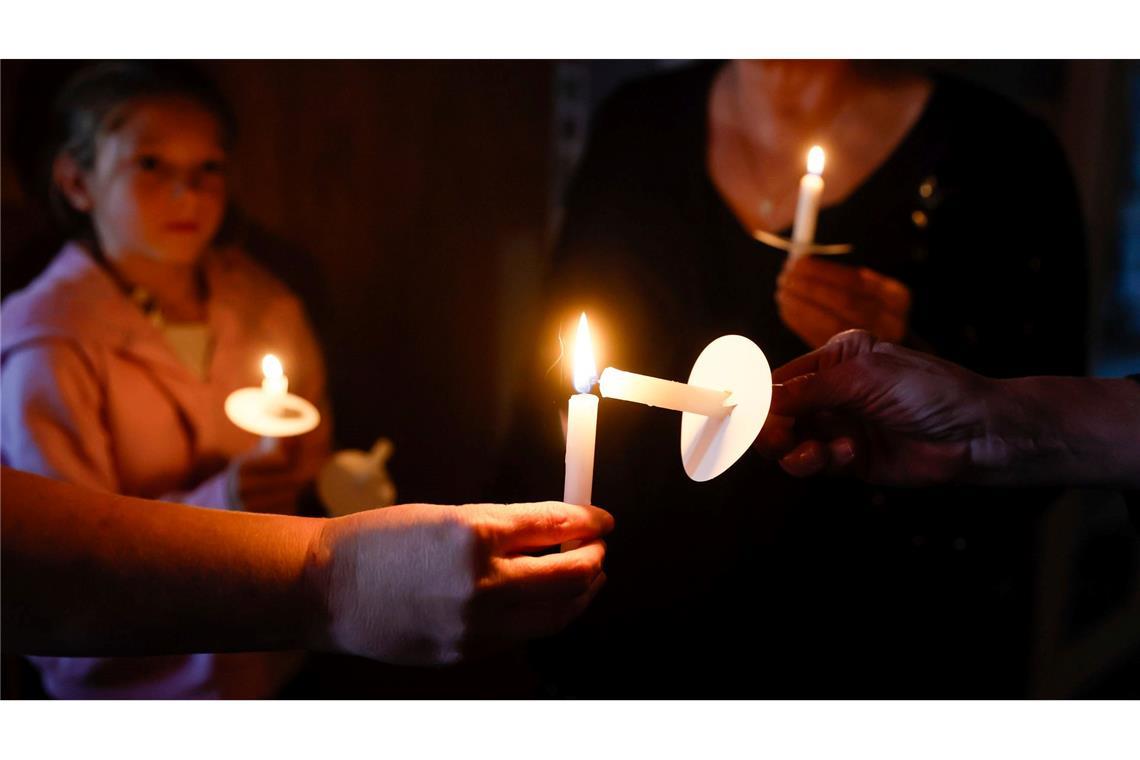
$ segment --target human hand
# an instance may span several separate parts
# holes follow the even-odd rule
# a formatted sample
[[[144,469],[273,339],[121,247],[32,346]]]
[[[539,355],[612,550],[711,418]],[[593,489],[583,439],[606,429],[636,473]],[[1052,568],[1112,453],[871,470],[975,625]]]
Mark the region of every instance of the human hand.
[[[790,255],[777,282],[776,300],[781,319],[795,333],[809,345],[815,348],[825,344],[830,337],[845,330],[855,328],[868,330],[882,340],[898,342],[906,335],[911,301],[910,291],[903,283],[865,267],[853,267],[826,261],[814,256],[807,255],[796,257]]]
[[[1000,407],[997,382],[932,356],[880,341],[866,331],[853,330],[834,337],[824,346],[789,363],[773,372],[773,390],[772,415],[757,440],[757,447],[766,454],[780,457],[780,465],[792,475],[805,476],[823,472],[852,472],[869,481],[895,485],[917,485],[939,483],[964,477],[974,465],[985,465],[997,459],[1004,445],[999,436],[992,435],[993,419]]]
[[[327,603],[327,618],[316,638],[319,645],[396,664],[419,665],[449,664],[559,631],[584,610],[605,581],[602,565],[606,547],[600,537],[612,530],[613,518],[602,509],[545,502],[529,504],[474,504],[455,507],[421,504],[401,505],[359,513],[326,521],[311,551],[311,560]],[[568,552],[536,557],[525,553],[575,540],[583,544]]]
[[[299,495],[303,488],[315,478],[315,463],[305,453],[300,438],[273,439],[271,446],[260,446],[232,460],[229,469],[233,492],[237,497],[245,511],[262,513],[295,514]]]

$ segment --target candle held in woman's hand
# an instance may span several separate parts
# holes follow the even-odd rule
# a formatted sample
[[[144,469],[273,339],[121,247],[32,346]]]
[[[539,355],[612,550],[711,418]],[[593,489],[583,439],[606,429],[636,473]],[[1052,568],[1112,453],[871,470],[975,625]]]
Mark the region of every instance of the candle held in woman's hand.
[[[825,160],[824,151],[818,145],[812,147],[808,154],[807,165],[808,172],[801,178],[794,222],[792,241],[801,246],[808,246],[814,242],[817,221],[824,184],[822,176]],[[803,250],[793,247],[793,256],[801,254]]]

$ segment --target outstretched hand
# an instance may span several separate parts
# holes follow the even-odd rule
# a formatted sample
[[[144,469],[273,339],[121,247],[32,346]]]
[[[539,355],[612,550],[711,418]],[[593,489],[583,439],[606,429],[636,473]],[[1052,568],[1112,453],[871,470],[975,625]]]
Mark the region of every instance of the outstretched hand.
[[[421,504],[395,506],[328,520],[313,550],[313,561],[326,589],[329,617],[323,637],[330,648],[399,664],[448,664],[559,631],[584,610],[606,580],[602,567],[606,546],[600,538],[612,529],[613,518],[602,509],[551,502],[523,504],[475,504],[456,507]],[[534,557],[527,553],[572,541],[582,542],[576,549]]]
[[[774,371],[773,382],[783,384],[773,389],[772,416],[755,444],[765,454],[779,458],[781,466],[795,477],[822,473],[851,472],[872,482],[895,485],[920,485],[946,482],[961,477],[978,457],[987,458],[1000,443],[987,434],[994,382],[939,358],[881,341],[867,331],[853,330],[834,336],[824,346]]]

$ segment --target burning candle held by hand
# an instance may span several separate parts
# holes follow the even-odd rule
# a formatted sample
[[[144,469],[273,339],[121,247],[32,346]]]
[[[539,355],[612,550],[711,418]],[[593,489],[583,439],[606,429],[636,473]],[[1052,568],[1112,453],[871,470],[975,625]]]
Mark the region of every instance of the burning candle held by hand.
[[[272,441],[278,438],[300,435],[315,429],[320,423],[320,412],[307,400],[289,392],[289,381],[281,361],[273,354],[266,354],[261,361],[262,379],[260,387],[247,387],[236,390],[228,396],[225,402],[225,414],[234,424],[246,431],[262,436],[262,449],[271,448]]]
[[[585,312],[580,316],[574,349],[573,370],[573,385],[577,393],[570,397],[567,422],[564,490],[563,501],[573,504],[587,505],[591,503],[598,402],[598,397],[590,393],[597,377],[596,366]]]
[[[825,187],[822,175],[825,163],[825,155],[822,148],[817,145],[810,149],[807,160],[807,173],[801,178],[794,222],[792,241],[800,246],[792,248],[792,256],[801,255],[804,248],[811,245],[814,240],[821,199]]]
[[[695,481],[710,480],[731,467],[754,441],[767,417],[771,399],[771,372],[765,356],[757,345],[741,335],[722,336],[708,345],[698,358],[686,384],[607,367],[598,378],[586,315],[580,314],[575,344],[573,374],[576,394],[570,397],[566,434],[564,502],[586,505],[591,503],[594,459],[599,399],[590,392],[597,381],[602,396],[682,412],[681,454],[686,473]]]

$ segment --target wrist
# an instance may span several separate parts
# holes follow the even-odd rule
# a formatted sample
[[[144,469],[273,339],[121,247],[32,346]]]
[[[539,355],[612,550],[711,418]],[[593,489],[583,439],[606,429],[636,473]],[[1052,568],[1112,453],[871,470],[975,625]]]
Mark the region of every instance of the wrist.
[[[311,534],[306,544],[302,573],[302,595],[306,605],[305,623],[303,627],[303,644],[306,649],[324,651],[335,649],[334,639],[332,633],[332,603],[334,552],[329,529],[332,519],[310,519],[313,526]]]
[[[1050,418],[1046,410],[1042,409],[1032,384],[1033,378],[1002,379],[982,378],[979,395],[980,412],[975,434],[970,443],[971,464],[966,479],[975,483],[999,484],[1016,479],[1019,471],[1029,463],[1046,455],[1055,439],[1045,428]]]

